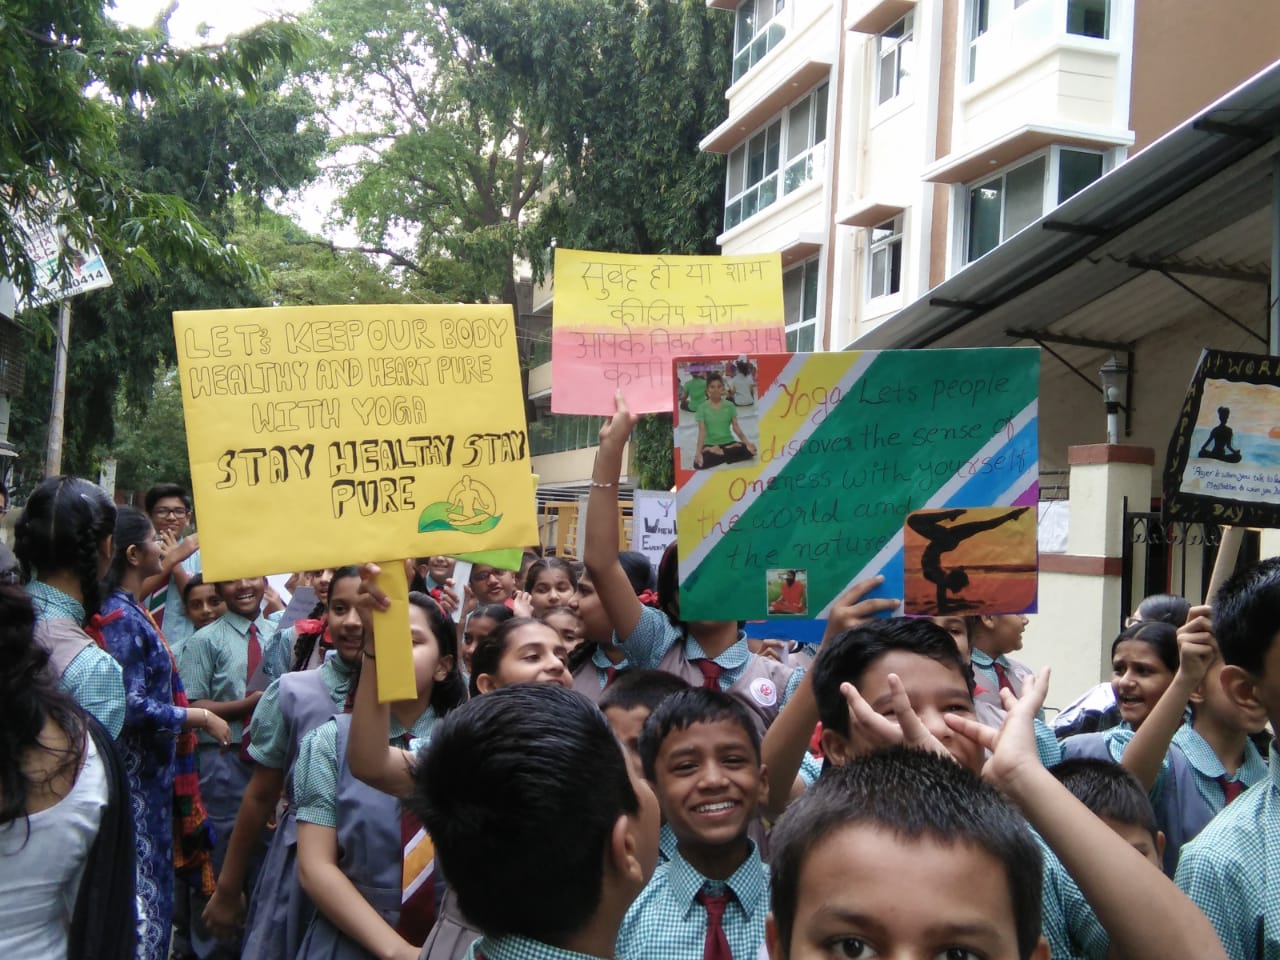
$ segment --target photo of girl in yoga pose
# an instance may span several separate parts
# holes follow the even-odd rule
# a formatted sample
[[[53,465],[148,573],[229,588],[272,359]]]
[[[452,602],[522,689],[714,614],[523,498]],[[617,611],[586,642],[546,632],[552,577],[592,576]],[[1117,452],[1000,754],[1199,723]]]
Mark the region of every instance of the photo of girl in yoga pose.
[[[905,612],[914,615],[934,615],[1026,612],[1035,608],[1037,571],[1036,517],[1030,506],[969,508],[921,511],[908,515],[905,530]]]

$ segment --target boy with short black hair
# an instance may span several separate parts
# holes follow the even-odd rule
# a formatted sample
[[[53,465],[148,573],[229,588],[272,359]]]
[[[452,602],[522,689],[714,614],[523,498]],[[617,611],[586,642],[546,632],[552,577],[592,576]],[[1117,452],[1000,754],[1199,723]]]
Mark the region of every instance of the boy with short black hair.
[[[1150,800],[1135,776],[1120,765],[1106,760],[1082,757],[1064,761],[1051,768],[1050,772],[1078,799],[1155,866],[1161,867],[1166,836],[1158,829],[1155,813]]]
[[[1129,960],[1222,957],[1212,929],[1170,883],[1064,789],[1038,762],[1034,718],[1043,703],[1048,677],[1028,677],[1021,701],[1009,694],[1002,701],[1010,716],[999,732],[978,722],[968,693],[970,681],[951,636],[930,621],[868,621],[826,642],[813,671],[813,693],[825,725],[823,742],[829,758],[836,765],[883,746],[904,745],[950,757],[974,773],[978,771],[1017,804],[1047,844],[1042,901],[1044,933],[1055,958],[1106,956],[1109,935],[1117,955]],[[1130,907],[1133,891],[1142,888],[1149,910],[1133,911]],[[984,767],[983,749],[995,751]]]
[[[640,735],[645,722],[655,709],[669,696],[691,688],[685,680],[669,672],[658,670],[635,670],[619,674],[613,683],[602,693],[598,705],[639,769],[643,769],[639,747]]]
[[[660,866],[629,912],[618,935],[617,960],[701,960],[705,957],[754,957],[763,941],[769,891],[767,869],[748,834],[767,789],[767,775],[760,759],[760,740],[753,717],[738,699],[717,689],[693,688],[669,696],[651,713],[641,733],[640,751],[646,777],[654,784],[662,812],[678,843],[670,861]]]
[[[1042,860],[1039,846],[1024,821],[999,794],[957,763],[925,752],[898,747],[863,755],[829,771],[782,815],[772,835],[772,911],[767,931],[772,960],[794,960],[817,955],[820,947],[833,941],[864,946],[876,956],[979,956],[997,960],[1047,959],[1050,952],[1040,933]]]
[[[556,684],[518,684],[481,696],[452,711],[433,728],[431,742],[414,767],[416,794],[406,805],[421,819],[433,841],[435,854],[463,913],[486,933],[467,953],[478,960],[569,960],[576,957],[612,958],[622,917],[653,871],[657,854],[658,810],[651,788],[633,772],[602,714],[591,701]]]
[[[202,564],[197,533],[183,536],[192,515],[193,504],[189,492],[178,483],[158,483],[148,489],[144,498],[144,508],[163,543],[161,572],[143,583],[147,607],[162,628],[169,645],[176,655],[196,628],[187,616],[183,602],[183,591],[190,577],[201,572]]]
[[[1182,851],[1175,881],[1211,919],[1233,960],[1260,960],[1280,956],[1280,871],[1280,755],[1272,742],[1268,778],[1245,791],[1211,821]],[[1211,626],[1202,616],[1191,620],[1186,629],[1212,630],[1225,663],[1219,680],[1229,699],[1243,709],[1263,708],[1274,729],[1280,725],[1280,558],[1270,558],[1232,576],[1214,596]]]

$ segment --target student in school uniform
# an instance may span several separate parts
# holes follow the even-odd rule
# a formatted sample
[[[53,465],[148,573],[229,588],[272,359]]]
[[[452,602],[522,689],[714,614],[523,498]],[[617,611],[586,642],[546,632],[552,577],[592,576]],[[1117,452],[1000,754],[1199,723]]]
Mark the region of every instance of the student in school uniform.
[[[641,604],[618,560],[618,526],[612,519],[617,512],[617,490],[624,447],[637,419],[618,394],[616,414],[601,428],[589,499],[585,556],[587,570],[620,645],[632,668],[669,670],[695,686],[721,690],[738,698],[751,710],[761,736],[798,688],[805,671],[750,652],[745,635],[734,621],[710,621],[687,623],[680,618],[675,543],[669,546],[658,569],[659,610]]]
[[[1221,956],[1210,947],[1212,936],[1171,883],[1112,831],[1087,813],[1037,762],[1033,719],[1041,708],[1047,684],[1045,678],[1028,677],[1021,701],[1008,694],[1003,702],[1010,715],[999,732],[978,722],[974,709],[971,678],[950,635],[926,619],[896,618],[864,622],[826,641],[811,673],[812,692],[823,724],[822,745],[828,769],[882,747],[904,745],[948,756],[974,773],[982,772],[1016,802],[1044,841],[1043,931],[1055,959],[1079,957],[1102,960],[1111,943],[1126,960],[1155,960],[1173,954],[1182,957]],[[1004,757],[1011,763],[984,762],[984,752],[996,749],[1006,737],[1012,737]],[[1132,911],[1132,894],[1141,888],[1149,911]],[[841,601],[856,597],[852,590]]]
[[[652,874],[657,858],[658,806],[652,790],[627,760],[604,716],[589,700],[554,683],[525,684],[503,688],[472,700],[439,723],[413,771],[417,787],[409,806],[421,817],[434,842],[436,855],[465,914],[486,932],[466,954],[475,960],[612,960],[624,914]]]
[[[1023,615],[982,615],[964,617],[968,629],[969,655],[975,678],[975,702],[985,702],[998,709],[1002,708],[999,690],[1008,688],[1016,696],[1021,696],[1024,680],[1035,673],[1029,666],[1011,658],[1007,655],[1022,648],[1023,635],[1030,619]]]
[[[148,608],[162,630],[176,656],[196,628],[187,615],[183,599],[184,589],[191,576],[201,573],[202,564],[197,533],[182,536],[192,515],[192,502],[189,492],[179,484],[159,483],[148,489],[144,498],[145,511],[162,539],[161,571],[144,583]]]
[[[578,613],[582,626],[583,641],[571,654],[569,664],[574,689],[593,700],[598,701],[615,680],[632,669],[625,652],[615,644],[613,628],[589,571],[584,570],[578,578]],[[656,605],[656,592],[649,588],[647,580],[638,580],[634,563],[629,560],[625,551],[619,554],[619,561],[640,603],[649,606]],[[647,574],[651,575],[648,560],[642,556]]]
[[[701,960],[705,957],[754,957],[763,941],[769,894],[768,873],[749,831],[767,787],[755,721],[739,700],[718,690],[692,689],[669,696],[652,712],[641,733],[640,750],[646,777],[654,786],[661,811],[678,842],[672,858],[660,867],[627,913],[618,936],[617,960],[662,957],[666,960]]]
[[[1134,775],[1123,767],[1110,761],[1087,758],[1080,758],[1061,762],[1049,770],[1076,798],[1155,866],[1161,867],[1165,841],[1164,833],[1158,829],[1155,812],[1145,790]]]
[[[120,736],[126,715],[126,696],[121,665],[108,653],[96,645],[83,628],[89,616],[97,612],[102,599],[100,582],[110,565],[116,508],[98,485],[76,477],[57,477],[43,481],[31,495],[15,528],[14,548],[35,612],[34,640],[49,653],[48,669],[58,686],[101,723],[113,739]]]
[[[360,578],[357,566],[337,568],[327,589],[326,619],[334,650],[318,669],[289,672],[270,684],[253,712],[248,753],[255,766],[236,820],[215,893],[204,910],[204,924],[221,939],[232,940],[244,924],[243,956],[260,960],[293,960],[313,909],[296,882],[297,805],[293,801],[292,769],[303,737],[344,709],[360,668],[365,629],[357,604]],[[260,847],[267,825],[274,814],[277,821],[251,897],[246,903],[244,888],[254,851]],[[283,793],[283,809],[277,807]]]
[[[1268,960],[1280,955],[1280,878],[1280,763],[1274,741],[1271,747],[1268,777],[1231,802],[1184,850],[1176,874],[1176,882],[1212,920],[1232,960]],[[1232,576],[1213,597],[1212,630],[1225,664],[1220,681],[1229,698],[1243,710],[1263,709],[1274,729],[1280,727],[1280,576],[1280,558],[1271,558]]]
[[[933,616],[928,619],[949,633],[955,641],[963,659],[973,670],[971,645],[969,632],[972,624],[983,619],[979,617],[947,616]],[[1062,748],[1053,730],[1044,721],[1042,717],[1037,716],[1035,723],[1036,742],[1040,761],[1047,769],[1061,762],[1063,755]],[[981,694],[975,684],[974,705],[979,722],[998,730],[1006,717],[1006,711]],[[1029,675],[1030,670],[1015,662],[1009,662],[1019,676],[1016,690],[1021,691],[1022,677]],[[1016,619],[1026,620],[1025,616]]]
[[[201,731],[198,752],[201,796],[218,837],[213,854],[215,872],[220,872],[241,802],[252,776],[252,763],[242,756],[249,719],[263,692],[248,690],[249,681],[260,664],[263,648],[273,629],[261,610],[267,581],[262,577],[220,582],[217,587],[228,608],[222,617],[190,636],[177,660],[192,708],[205,709],[223,718],[230,727],[230,736],[222,743]],[[191,948],[201,960],[239,957],[239,943],[220,943],[200,920],[205,903],[202,897],[192,896]]]
[[[341,714],[304,737],[294,772],[298,828],[298,881],[317,908],[296,955],[299,960],[358,960],[386,957],[414,960],[435,919],[436,905],[431,841],[417,821],[403,817],[398,799],[368,786],[353,775],[347,761],[352,715]],[[456,627],[437,602],[424,593],[409,594],[409,618],[417,699],[391,704],[389,733],[393,743],[411,750],[429,738],[433,725],[466,698],[456,660]],[[360,687],[378,680],[362,670]],[[370,663],[376,663],[376,653],[365,651]]]
[[[1171,684],[1136,732],[1120,736],[1112,751],[1122,751],[1120,762],[1150,791],[1158,822],[1168,839],[1163,860],[1166,872],[1173,876],[1183,847],[1245,789],[1267,778],[1267,764],[1250,738],[1264,729],[1268,718],[1260,703],[1241,708],[1229,698],[1221,682],[1224,664],[1214,640],[1209,607],[1195,607],[1191,621],[1178,629],[1179,665]]]

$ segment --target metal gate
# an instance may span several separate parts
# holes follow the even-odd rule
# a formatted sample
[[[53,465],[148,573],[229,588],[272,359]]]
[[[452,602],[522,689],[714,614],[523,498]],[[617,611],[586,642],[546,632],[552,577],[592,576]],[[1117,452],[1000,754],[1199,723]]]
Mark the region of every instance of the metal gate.
[[[1127,618],[1145,596],[1158,593],[1170,593],[1184,597],[1193,604],[1202,602],[1216,561],[1222,530],[1218,525],[1182,522],[1164,523],[1159,512],[1130,512],[1127,497],[1124,506],[1124,530],[1121,584],[1121,619]],[[1259,539],[1256,531],[1246,531],[1237,563],[1237,568],[1256,562],[1259,556]]]

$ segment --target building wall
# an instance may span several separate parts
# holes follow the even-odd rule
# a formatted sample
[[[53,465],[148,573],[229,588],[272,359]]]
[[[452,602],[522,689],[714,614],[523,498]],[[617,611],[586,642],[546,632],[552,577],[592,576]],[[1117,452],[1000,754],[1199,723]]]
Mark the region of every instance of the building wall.
[[[1140,149],[1220,97],[1280,57],[1280,4],[1267,0],[1216,0],[1212,3],[1173,3],[1144,1],[1136,4],[1133,78],[1130,125],[1139,135],[1133,149]]]

